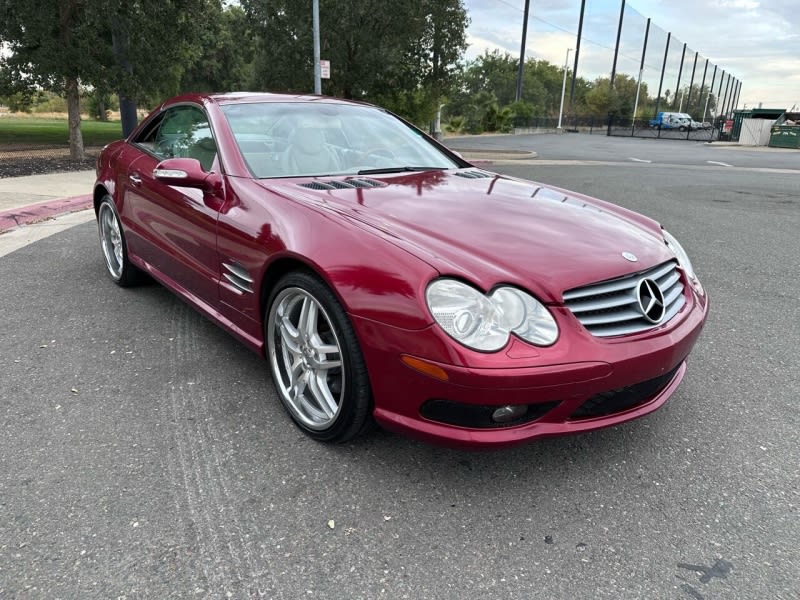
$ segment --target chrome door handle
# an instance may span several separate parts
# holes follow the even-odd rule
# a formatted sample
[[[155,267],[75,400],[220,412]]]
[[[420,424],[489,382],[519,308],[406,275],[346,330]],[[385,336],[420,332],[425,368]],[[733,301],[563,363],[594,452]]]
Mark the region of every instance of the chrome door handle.
[[[129,179],[132,184],[136,186],[137,186],[141,185],[142,181],[140,176],[138,173],[134,173],[129,175]]]

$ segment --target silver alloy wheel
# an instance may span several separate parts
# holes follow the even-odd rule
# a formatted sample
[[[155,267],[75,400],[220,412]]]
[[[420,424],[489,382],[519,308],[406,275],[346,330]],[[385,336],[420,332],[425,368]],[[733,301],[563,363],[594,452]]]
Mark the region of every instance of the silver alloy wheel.
[[[100,238],[107,268],[112,277],[118,281],[122,276],[124,264],[124,253],[122,237],[118,220],[112,208],[107,202],[103,202],[100,207],[98,218]]]
[[[285,404],[296,420],[309,429],[322,430],[329,428],[339,415],[345,394],[345,373],[341,346],[335,329],[330,318],[318,300],[307,291],[298,287],[290,287],[283,290],[276,296],[269,313],[267,329],[269,359],[277,388]]]

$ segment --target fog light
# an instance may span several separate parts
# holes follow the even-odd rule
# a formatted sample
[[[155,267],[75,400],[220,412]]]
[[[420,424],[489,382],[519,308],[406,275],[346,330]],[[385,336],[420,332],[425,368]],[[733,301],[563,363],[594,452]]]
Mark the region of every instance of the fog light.
[[[515,421],[521,418],[528,412],[528,405],[508,405],[496,409],[492,414],[492,420],[497,423],[506,423]]]

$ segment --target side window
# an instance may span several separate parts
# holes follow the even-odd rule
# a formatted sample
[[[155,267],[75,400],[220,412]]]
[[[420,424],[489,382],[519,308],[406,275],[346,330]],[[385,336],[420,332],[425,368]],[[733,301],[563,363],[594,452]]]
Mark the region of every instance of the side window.
[[[216,157],[216,147],[207,118],[201,109],[191,106],[177,106],[167,110],[146,129],[136,143],[153,153],[160,159],[175,158],[195,158],[200,162],[204,170],[210,171]]]

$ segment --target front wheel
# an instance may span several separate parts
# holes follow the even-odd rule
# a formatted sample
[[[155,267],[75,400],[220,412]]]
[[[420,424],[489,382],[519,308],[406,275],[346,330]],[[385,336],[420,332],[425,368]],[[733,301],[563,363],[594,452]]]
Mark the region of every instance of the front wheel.
[[[366,367],[355,333],[345,312],[335,296],[319,278],[306,272],[296,272],[285,275],[278,283],[270,296],[265,323],[267,354],[274,383],[279,396],[294,422],[308,435],[316,440],[330,442],[346,442],[361,433],[370,423],[371,394]]]
[[[109,275],[116,284],[125,287],[140,283],[143,278],[143,273],[130,263],[127,252],[127,248],[122,227],[111,196],[107,195],[102,198],[97,214],[98,229],[102,251],[106,268]]]

